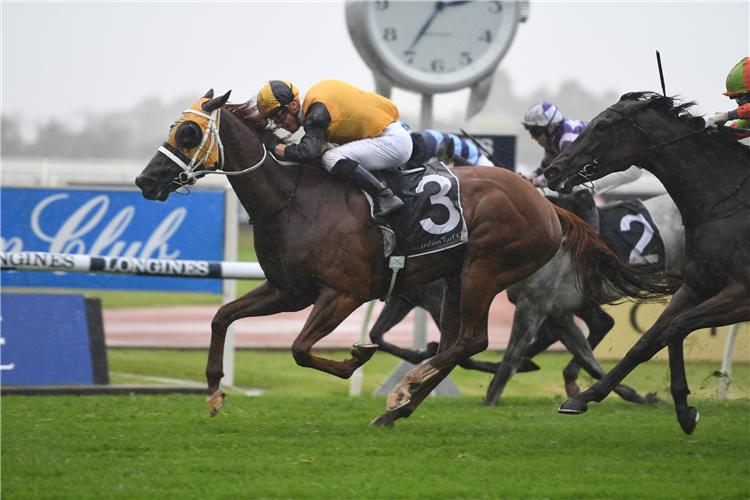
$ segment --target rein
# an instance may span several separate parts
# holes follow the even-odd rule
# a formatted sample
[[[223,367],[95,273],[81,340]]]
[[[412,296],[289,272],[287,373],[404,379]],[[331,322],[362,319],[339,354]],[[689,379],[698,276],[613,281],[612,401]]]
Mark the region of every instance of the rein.
[[[301,164],[293,162],[284,162],[279,164],[295,165],[299,165],[298,172],[296,182],[293,190],[285,204],[281,207],[275,211],[267,215],[260,217],[256,219],[249,219],[248,222],[249,225],[254,225],[261,221],[269,219],[281,212],[285,209],[289,208],[287,224],[290,222],[291,212],[291,204],[296,194],[299,184],[301,178],[302,166]]]
[[[688,139],[697,134],[707,132],[708,128],[703,128],[668,141],[654,145],[639,151],[616,159],[601,163],[596,159],[591,163],[584,166],[578,173],[588,180],[588,177],[604,166],[638,156],[651,153],[654,151]],[[617,113],[629,120],[630,123],[626,125],[617,137],[614,142],[599,155],[599,158],[610,149],[616,145],[620,138],[628,128],[629,124],[637,128],[636,129],[644,134],[647,132],[635,123],[638,114],[632,118],[626,115],[622,112],[609,106],[608,109]]]
[[[716,207],[738,194],[750,178],[750,173],[741,181],[732,192],[713,206],[708,212],[687,219],[683,218],[683,227],[694,227],[704,223],[728,217],[750,208],[750,201],[744,203],[738,202],[737,206],[717,212],[713,212]],[[704,133],[711,129],[703,128],[665,142],[654,145],[640,151],[612,160],[600,164],[596,158],[593,162],[584,166],[578,173],[588,181],[590,176],[594,174],[597,170],[607,165],[645,154],[649,154],[654,151],[688,139],[697,134]],[[610,149],[615,146],[630,125],[634,126],[638,131],[644,134],[649,141],[647,134],[636,122],[639,112],[634,117],[630,117],[618,110],[608,106],[608,109],[621,115],[629,121],[615,139],[598,157],[600,157]],[[746,133],[750,132],[748,129],[736,129],[735,132]]]

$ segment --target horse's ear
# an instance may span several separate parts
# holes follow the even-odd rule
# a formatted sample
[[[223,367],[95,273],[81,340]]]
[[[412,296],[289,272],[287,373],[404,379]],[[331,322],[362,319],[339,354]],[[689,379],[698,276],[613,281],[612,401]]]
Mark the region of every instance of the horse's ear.
[[[212,99],[214,96],[214,91],[213,89],[209,89],[205,95],[202,97],[205,99]]]
[[[448,142],[447,146],[446,155],[447,157],[452,159],[454,157],[455,153],[455,145],[454,141],[451,139],[443,142]]]
[[[231,93],[231,90],[222,96],[215,98],[203,103],[201,106],[202,109],[207,112],[210,113],[224,105],[228,100]]]

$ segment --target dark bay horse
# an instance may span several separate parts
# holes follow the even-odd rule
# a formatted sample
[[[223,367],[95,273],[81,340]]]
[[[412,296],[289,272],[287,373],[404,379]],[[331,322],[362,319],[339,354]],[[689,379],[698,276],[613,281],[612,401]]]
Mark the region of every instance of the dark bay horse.
[[[494,373],[494,377],[488,388],[485,405],[496,406],[506,385],[516,372],[539,369],[530,359],[559,339],[573,355],[573,360],[563,371],[566,391],[569,397],[582,392],[577,382],[579,372],[582,367],[595,379],[600,379],[605,373],[594,356],[593,350],[614,326],[614,320],[597,304],[588,303],[576,287],[575,278],[570,261],[561,252],[531,276],[509,287],[507,291],[510,302],[516,305],[509,343],[500,364],[468,358],[458,363],[464,368]],[[388,343],[384,338],[385,333],[398,323],[416,306],[424,308],[439,325],[442,291],[442,283],[436,282],[404,290],[385,306],[370,332],[371,342],[380,345],[379,349],[393,354],[414,364],[418,364],[436,353],[437,345],[430,344],[425,351],[410,350]],[[679,212],[670,197],[666,194],[643,201],[661,233],[664,246],[664,262],[657,272],[679,280],[684,247],[684,230],[679,220]],[[642,396],[626,385],[620,384],[613,390],[625,400],[645,405],[658,399],[652,394]],[[574,315],[583,318],[589,330],[587,339],[574,320]],[[640,241],[646,245],[651,233],[645,229]],[[598,209],[603,214],[617,205],[610,205]],[[562,199],[550,199],[554,203],[564,203]],[[621,222],[612,219],[611,223],[620,226]],[[601,216],[602,224],[611,219]],[[571,211],[576,214],[576,208],[571,205]]]
[[[175,190],[189,185],[208,171],[222,169],[253,222],[256,254],[267,280],[246,295],[220,308],[212,322],[212,335],[206,372],[208,384],[207,406],[211,415],[217,414],[226,397],[220,389],[225,336],[228,325],[241,318],[301,310],[312,304],[312,311],[291,349],[297,364],[347,378],[370,358],[377,346],[354,346],[349,359],[337,362],[312,355],[312,345],[330,333],[362,303],[386,295],[390,280],[381,231],[371,220],[368,204],[360,191],[331,177],[320,166],[280,165],[258,139],[269,123],[254,116],[249,104],[226,105],[230,93],[214,98],[211,91],[186,112],[135,182],[146,199],[163,201]],[[454,173],[460,182],[463,212],[468,231],[468,240],[463,246],[406,260],[403,289],[444,278],[445,286],[440,328],[450,334],[441,343],[441,352],[425,364],[411,371],[387,398],[387,412],[374,420],[373,425],[392,425],[397,418],[408,417],[460,361],[487,348],[487,316],[492,299],[501,291],[535,272],[556,254],[565,235],[564,249],[572,258],[588,299],[598,300],[612,292],[603,281],[605,275],[616,290],[628,296],[662,290],[615,257],[588,226],[569,212],[554,207],[526,181],[504,169],[466,168]]]
[[[569,399],[559,409],[560,413],[577,414],[587,411],[587,402],[599,402],[636,366],[650,359],[664,347],[668,347],[671,378],[671,392],[675,403],[678,422],[685,433],[691,434],[697,426],[698,412],[686,402],[689,392],[684,367],[683,340],[694,330],[750,321],[750,149],[738,142],[729,130],[721,129],[717,135],[706,135],[703,119],[689,114],[690,102],[680,104],[671,98],[652,93],[639,92],[624,95],[619,101],[597,116],[577,139],[545,171],[551,188],[568,193],[573,186],[628,168],[633,163],[652,172],[662,183],[680,211],[685,229],[685,249],[682,266],[683,285],[654,324],[610,372],[586,391]]]

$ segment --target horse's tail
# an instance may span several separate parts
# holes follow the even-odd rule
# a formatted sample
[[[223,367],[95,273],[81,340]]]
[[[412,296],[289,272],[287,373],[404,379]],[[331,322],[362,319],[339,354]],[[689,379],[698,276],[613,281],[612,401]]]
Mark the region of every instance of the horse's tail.
[[[561,223],[564,238],[563,251],[571,257],[577,287],[586,299],[598,304],[610,303],[624,297],[645,300],[655,300],[674,293],[682,283],[676,280],[665,279],[646,266],[636,266],[624,263],[608,248],[591,226],[572,213],[556,206],[555,210]]]

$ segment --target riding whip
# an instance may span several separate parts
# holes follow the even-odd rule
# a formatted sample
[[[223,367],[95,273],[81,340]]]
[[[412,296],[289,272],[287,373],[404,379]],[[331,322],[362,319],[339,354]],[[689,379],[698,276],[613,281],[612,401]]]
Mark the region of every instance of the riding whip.
[[[657,60],[660,77],[661,85],[664,97],[666,97],[665,84],[663,71],[661,61],[660,54],[658,50],[657,49],[656,54]]]
[[[476,138],[462,129],[459,129],[463,135],[470,139],[482,152],[486,156],[493,161],[494,165],[502,168],[506,168],[495,155],[491,153],[484,147],[481,144]]]

